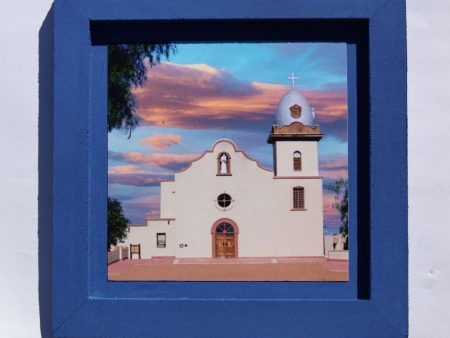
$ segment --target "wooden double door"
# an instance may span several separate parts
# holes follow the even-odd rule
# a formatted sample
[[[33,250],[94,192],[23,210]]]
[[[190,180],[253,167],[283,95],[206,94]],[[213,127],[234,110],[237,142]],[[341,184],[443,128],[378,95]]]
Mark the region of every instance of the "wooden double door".
[[[235,257],[235,239],[234,234],[221,234],[217,233],[215,236],[216,246],[215,244],[216,256],[218,258],[231,258]]]

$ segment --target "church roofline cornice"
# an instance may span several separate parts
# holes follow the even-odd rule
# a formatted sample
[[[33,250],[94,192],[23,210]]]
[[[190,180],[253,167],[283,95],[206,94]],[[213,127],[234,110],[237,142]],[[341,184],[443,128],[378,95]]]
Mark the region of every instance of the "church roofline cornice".
[[[320,141],[323,136],[323,134],[317,135],[298,135],[294,134],[288,135],[284,135],[270,134],[267,140],[268,144],[272,144],[276,141]]]
[[[323,136],[318,125],[314,126],[305,125],[300,122],[293,122],[290,124],[285,126],[273,125],[269,136],[267,142],[270,143],[277,141],[302,140],[319,141]]]
[[[212,146],[211,145],[210,151],[213,152],[215,147],[220,143],[225,142],[225,143],[229,143],[233,147],[234,151],[238,152],[239,151],[243,151],[238,149],[236,144],[233,140],[226,138],[221,138],[217,140],[216,140]]]

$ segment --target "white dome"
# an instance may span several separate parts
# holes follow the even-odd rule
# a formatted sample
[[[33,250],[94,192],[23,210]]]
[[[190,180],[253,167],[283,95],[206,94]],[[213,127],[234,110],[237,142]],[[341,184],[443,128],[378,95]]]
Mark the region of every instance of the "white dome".
[[[283,96],[279,103],[277,107],[275,118],[275,124],[280,126],[292,124],[290,123],[294,122],[300,122],[305,125],[314,125],[314,116],[311,108],[305,97],[298,91],[292,88],[288,93]],[[296,107],[296,105],[300,106],[301,108]]]

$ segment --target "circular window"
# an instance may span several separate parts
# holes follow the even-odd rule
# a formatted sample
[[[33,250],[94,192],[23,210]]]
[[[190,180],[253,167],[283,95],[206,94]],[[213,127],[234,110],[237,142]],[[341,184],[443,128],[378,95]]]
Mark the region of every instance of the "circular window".
[[[225,193],[218,195],[217,201],[218,205],[223,208],[227,208],[231,204],[232,200],[231,196]]]

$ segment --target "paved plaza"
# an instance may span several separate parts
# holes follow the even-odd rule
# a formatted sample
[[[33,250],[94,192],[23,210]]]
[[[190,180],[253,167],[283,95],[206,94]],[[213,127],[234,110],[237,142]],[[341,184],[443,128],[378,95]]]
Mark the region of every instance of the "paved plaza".
[[[323,257],[311,258],[287,257],[278,257],[274,258],[252,258],[212,259],[204,258],[168,258],[138,259],[119,261],[108,266],[108,279],[114,281],[348,281],[348,261],[330,261]]]

